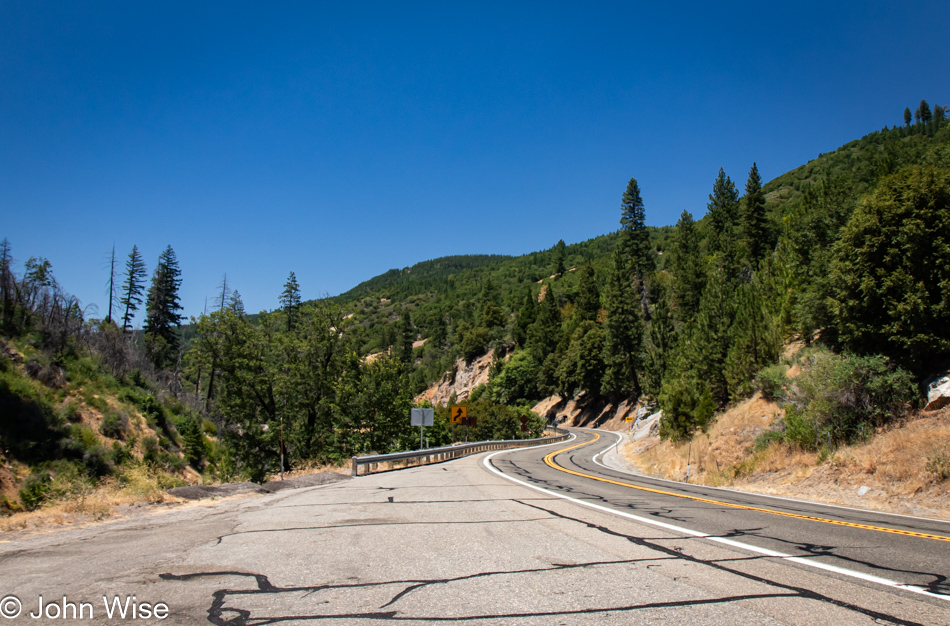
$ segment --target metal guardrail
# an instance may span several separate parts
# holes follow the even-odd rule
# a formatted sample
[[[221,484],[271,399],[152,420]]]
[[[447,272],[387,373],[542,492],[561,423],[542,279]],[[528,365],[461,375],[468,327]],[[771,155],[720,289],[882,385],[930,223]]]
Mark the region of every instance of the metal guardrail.
[[[485,451],[510,448],[529,447],[562,441],[569,437],[569,432],[535,439],[485,441],[435,448],[386,454],[352,457],[352,476],[360,475],[359,466],[366,466],[363,476],[379,470],[379,465],[388,464],[388,469],[395,469],[396,462],[406,460],[405,468],[411,465],[412,458],[418,460],[415,466],[441,462]]]

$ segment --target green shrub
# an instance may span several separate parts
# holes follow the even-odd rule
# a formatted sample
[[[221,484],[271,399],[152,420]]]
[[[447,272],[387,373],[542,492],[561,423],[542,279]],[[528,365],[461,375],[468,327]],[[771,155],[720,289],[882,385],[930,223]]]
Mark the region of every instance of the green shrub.
[[[927,458],[926,470],[933,473],[937,481],[942,481],[950,478],[950,455],[945,452],[939,452]]]
[[[149,436],[144,438],[142,441],[144,451],[143,460],[148,463],[157,463],[159,460],[159,442],[157,438]]]
[[[99,431],[104,435],[111,438],[124,440],[129,432],[130,424],[128,416],[125,412],[120,412],[108,411],[104,417]]]
[[[466,361],[470,362],[477,357],[485,353],[490,339],[490,333],[488,329],[483,327],[475,327],[465,333],[460,346],[462,354]]]
[[[903,416],[919,399],[919,391],[910,373],[894,365],[882,356],[840,356],[823,349],[807,354],[802,363],[802,374],[790,384],[786,404],[786,441],[812,451],[829,435],[833,445],[850,442],[865,436],[870,428],[881,426]]]
[[[785,388],[788,382],[785,366],[780,364],[766,367],[760,370],[756,376],[755,381],[755,388],[761,392],[763,397],[768,400],[780,400],[784,398],[786,392]]]
[[[785,437],[785,433],[778,431],[771,430],[763,433],[757,437],[754,446],[754,451],[758,452],[767,449],[774,443],[784,441]]]
[[[42,471],[40,472],[34,472],[30,474],[19,491],[20,499],[24,507],[28,510],[34,510],[40,506],[48,497],[50,489],[51,479],[47,472]]]

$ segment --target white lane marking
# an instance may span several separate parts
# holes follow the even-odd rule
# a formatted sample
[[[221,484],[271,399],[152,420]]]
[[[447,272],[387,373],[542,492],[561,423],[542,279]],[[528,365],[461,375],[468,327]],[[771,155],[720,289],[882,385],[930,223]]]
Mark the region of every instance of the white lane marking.
[[[864,509],[829,503],[812,501],[728,488],[702,485],[706,489],[710,489],[727,492],[739,495],[759,497],[807,505],[818,505],[822,507],[836,508],[853,512],[868,513],[902,518],[941,524],[950,524],[947,520],[881,511]],[[596,459],[618,445],[623,442],[623,436],[613,431],[597,431],[593,429],[578,429],[597,434],[608,433],[618,436],[618,441],[591,459],[594,463],[606,469],[637,477],[682,486],[684,482],[651,476],[607,465]]]
[[[775,558],[861,580],[911,592],[950,602],[950,596],[930,592],[920,587],[901,583],[888,579],[799,557],[794,556],[721,537],[704,533],[679,526],[643,517],[585,501],[539,487],[506,475],[491,465],[490,460],[496,456],[514,450],[503,450],[487,455],[483,460],[483,465],[491,472],[505,479],[545,494],[572,502],[579,505],[675,532],[712,541],[751,552]]]

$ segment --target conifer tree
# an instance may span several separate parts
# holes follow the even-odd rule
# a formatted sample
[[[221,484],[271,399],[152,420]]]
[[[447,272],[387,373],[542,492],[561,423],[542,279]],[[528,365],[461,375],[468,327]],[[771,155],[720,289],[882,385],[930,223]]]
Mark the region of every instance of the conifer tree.
[[[925,125],[929,124],[932,119],[931,111],[929,105],[925,99],[922,99],[919,106],[919,113],[920,121]]]
[[[145,339],[147,350],[154,364],[158,367],[167,367],[172,363],[179,348],[178,330],[182,317],[179,313],[182,309],[179,299],[180,278],[181,274],[174,251],[170,245],[160,255],[146,302]]]
[[[639,376],[642,365],[642,349],[643,321],[640,314],[640,307],[636,295],[639,291],[639,284],[631,285],[627,277],[631,273],[619,248],[613,255],[613,267],[609,276],[605,296],[606,319],[604,325],[604,361],[606,367],[602,390],[604,394],[615,396],[620,395],[639,396],[640,388]]]
[[[480,318],[480,322],[482,326],[489,329],[499,326],[504,326],[506,321],[505,316],[498,304],[499,293],[490,277],[486,279],[481,297],[482,303]]]
[[[301,298],[299,285],[293,271],[291,271],[287,280],[284,286],[284,290],[279,299],[280,304],[285,314],[287,331],[292,330],[296,322],[301,302]]]
[[[535,321],[537,309],[536,300],[529,289],[524,298],[522,306],[515,321],[514,336],[515,341],[522,347],[526,345],[528,337],[528,330]]]
[[[397,328],[397,333],[395,351],[395,357],[404,363],[412,362],[413,344],[415,340],[415,330],[411,318],[410,312],[406,309],[401,316]]]
[[[621,209],[621,248],[629,260],[630,268],[635,276],[643,283],[647,277],[655,268],[655,262],[645,221],[645,209],[636,178],[631,178],[622,196]]]
[[[687,211],[683,211],[672,235],[672,240],[670,266],[675,280],[673,291],[673,300],[676,307],[676,317],[683,322],[692,319],[698,312],[700,300],[705,282],[700,256],[698,235],[692,215]]]
[[[644,391],[649,395],[655,398],[660,392],[662,384],[672,352],[676,342],[676,334],[667,297],[662,293],[655,293],[656,306],[649,330],[649,345],[646,352]]]
[[[558,277],[562,276],[566,270],[565,265],[565,249],[566,245],[562,238],[555,246],[555,267],[554,274]]]
[[[912,115],[909,107],[905,107],[903,118],[906,127],[909,127],[912,120]]]
[[[561,315],[553,289],[551,285],[546,285],[542,293],[543,297],[537,311],[536,319],[528,331],[528,348],[536,363],[543,364],[546,358],[555,351],[559,342],[561,333]]]
[[[734,321],[730,330],[730,342],[724,366],[724,372],[730,394],[734,398],[739,398],[749,395],[752,390],[751,384],[757,372],[762,368],[776,361],[780,344],[780,337],[771,319],[766,313],[760,287],[755,283],[739,285],[736,293]]]
[[[751,167],[745,189],[745,198],[741,223],[743,245],[748,255],[754,270],[766,251],[766,229],[765,200],[761,190],[762,186],[761,179],[756,164]]]
[[[733,252],[733,230],[737,220],[738,194],[734,184],[721,167],[714,183],[713,191],[709,196],[707,207],[710,217],[712,232],[710,238],[710,252],[719,254],[723,256],[731,256]]]
[[[600,295],[596,279],[596,272],[592,265],[588,262],[580,271],[580,276],[578,294],[575,304],[575,313],[580,320],[585,320],[596,321],[600,308]]]
[[[145,265],[137,246],[133,244],[133,248],[129,255],[126,265],[125,280],[122,286],[122,295],[119,302],[125,309],[122,319],[122,327],[124,331],[130,331],[134,314],[143,301],[144,287],[147,275]]]
[[[228,303],[226,308],[242,318],[245,314],[245,308],[239,292],[236,290],[231,291]]]

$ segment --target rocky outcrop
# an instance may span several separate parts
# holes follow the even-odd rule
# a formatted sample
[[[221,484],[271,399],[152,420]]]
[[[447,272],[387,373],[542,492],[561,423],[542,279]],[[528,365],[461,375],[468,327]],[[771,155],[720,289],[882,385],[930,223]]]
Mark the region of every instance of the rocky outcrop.
[[[573,399],[564,399],[559,396],[550,396],[537,404],[531,409],[536,413],[551,422],[555,422],[560,425],[596,428],[604,428],[610,430],[628,430],[633,422],[624,419],[628,416],[637,416],[638,408],[636,402],[630,399],[617,403],[604,403],[597,398],[589,399],[584,397]]]
[[[427,401],[435,405],[447,405],[454,393],[457,401],[464,401],[468,399],[473,389],[481,384],[487,384],[489,377],[489,372],[493,357],[493,349],[486,354],[467,364],[464,359],[460,359],[456,362],[454,370],[443,375],[439,382],[432,385],[414,399],[418,403]]]
[[[928,401],[925,410],[937,410],[942,408],[950,403],[950,376],[945,375],[939,378],[928,385]]]

